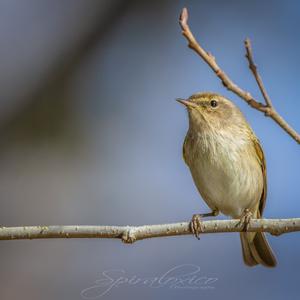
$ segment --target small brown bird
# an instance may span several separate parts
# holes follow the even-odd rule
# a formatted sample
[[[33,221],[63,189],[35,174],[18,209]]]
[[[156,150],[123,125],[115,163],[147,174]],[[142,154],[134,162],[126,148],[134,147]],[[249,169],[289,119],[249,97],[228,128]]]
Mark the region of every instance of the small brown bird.
[[[242,113],[232,102],[220,95],[213,93],[197,93],[186,99],[176,99],[187,107],[189,119],[189,128],[183,146],[183,156],[186,163],[189,167],[196,186],[200,194],[212,211],[211,213],[194,215],[192,221],[192,228],[196,236],[201,232],[201,226],[200,217],[209,216],[216,216],[220,212],[233,218],[239,218],[247,225],[251,217],[261,219],[266,200],[267,187],[265,158],[259,141],[250,127]],[[259,264],[269,267],[275,267],[276,259],[263,232],[241,232],[240,236],[244,261],[246,265],[251,266]]]

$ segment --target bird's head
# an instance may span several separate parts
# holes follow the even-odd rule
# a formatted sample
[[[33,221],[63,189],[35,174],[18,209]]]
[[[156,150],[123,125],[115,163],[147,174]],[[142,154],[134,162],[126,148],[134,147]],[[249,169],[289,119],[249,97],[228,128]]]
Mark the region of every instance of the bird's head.
[[[194,94],[187,99],[176,99],[177,101],[186,106],[189,116],[190,123],[190,127],[200,131],[217,130],[225,129],[234,126],[242,126],[247,125],[246,121],[240,110],[229,100],[218,94],[217,93],[205,93],[198,93]]]

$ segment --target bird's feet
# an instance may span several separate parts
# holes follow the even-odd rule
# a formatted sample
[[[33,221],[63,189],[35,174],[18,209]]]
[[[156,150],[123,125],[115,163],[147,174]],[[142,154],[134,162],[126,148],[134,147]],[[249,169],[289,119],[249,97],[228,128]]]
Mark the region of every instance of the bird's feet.
[[[252,217],[252,213],[249,209],[245,209],[245,210],[241,217],[239,222],[237,223],[237,227],[242,226],[243,226],[243,231],[248,231],[249,225]]]
[[[202,222],[202,218],[212,216],[216,216],[220,213],[219,212],[218,210],[213,210],[212,212],[203,214],[194,214],[190,223],[190,227],[192,232],[197,239],[200,240],[200,239],[199,235],[204,232],[204,230]]]
[[[195,237],[199,240],[200,240],[199,234],[203,232],[203,227],[202,223],[201,216],[200,214],[194,214],[190,223],[191,230]]]

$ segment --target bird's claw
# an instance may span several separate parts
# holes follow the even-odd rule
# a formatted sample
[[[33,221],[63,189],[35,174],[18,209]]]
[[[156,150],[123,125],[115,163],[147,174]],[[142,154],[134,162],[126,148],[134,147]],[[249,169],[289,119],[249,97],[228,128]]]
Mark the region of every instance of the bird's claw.
[[[204,231],[203,228],[201,217],[202,216],[198,214],[194,214],[190,223],[191,230],[195,237],[199,240],[201,240],[200,239],[199,235]]]
[[[246,209],[242,215],[239,222],[237,223],[237,227],[242,226],[243,226],[243,231],[248,231],[249,226],[252,216],[252,212],[248,209]]]

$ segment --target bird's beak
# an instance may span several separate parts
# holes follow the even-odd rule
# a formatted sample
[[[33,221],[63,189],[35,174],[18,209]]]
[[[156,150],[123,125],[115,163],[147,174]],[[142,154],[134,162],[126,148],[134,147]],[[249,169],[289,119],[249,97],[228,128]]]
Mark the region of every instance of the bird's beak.
[[[188,108],[193,108],[197,107],[197,105],[189,100],[184,99],[180,98],[178,98],[175,100],[182,104],[186,106]]]

